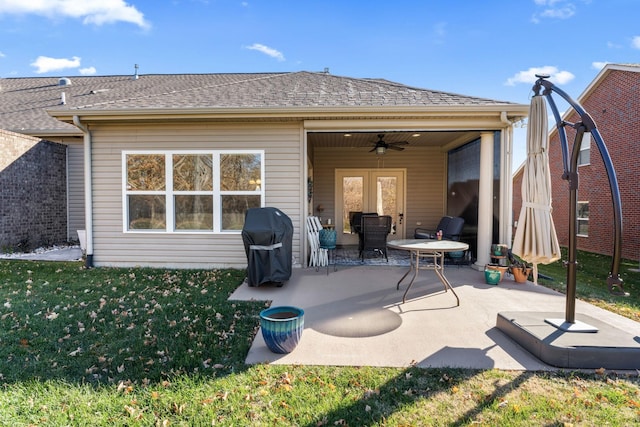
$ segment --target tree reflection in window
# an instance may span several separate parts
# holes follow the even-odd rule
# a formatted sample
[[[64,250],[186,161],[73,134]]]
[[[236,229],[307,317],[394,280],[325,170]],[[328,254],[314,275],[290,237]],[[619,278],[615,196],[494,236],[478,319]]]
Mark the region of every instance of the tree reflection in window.
[[[261,154],[220,154],[220,185],[221,191],[260,191],[261,179]]]

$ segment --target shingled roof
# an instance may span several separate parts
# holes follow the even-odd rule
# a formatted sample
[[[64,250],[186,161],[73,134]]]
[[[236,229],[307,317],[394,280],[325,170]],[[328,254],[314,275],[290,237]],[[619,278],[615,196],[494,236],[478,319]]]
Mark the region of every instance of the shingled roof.
[[[322,108],[326,109],[368,107],[392,108],[397,107],[422,107],[509,106],[518,105],[513,103],[412,87],[382,79],[352,78],[322,73],[301,71],[284,73],[174,74],[158,74],[134,76],[80,76],[67,79],[54,77],[14,78],[0,79],[0,128],[31,134],[42,134],[50,132],[78,131],[71,125],[60,121],[47,114],[47,110],[93,110],[104,111],[158,109],[279,109]]]

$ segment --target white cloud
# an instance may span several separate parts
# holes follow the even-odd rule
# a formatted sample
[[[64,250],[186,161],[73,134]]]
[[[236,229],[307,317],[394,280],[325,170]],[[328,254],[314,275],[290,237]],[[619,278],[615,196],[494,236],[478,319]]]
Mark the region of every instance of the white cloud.
[[[527,70],[518,72],[507,80],[505,84],[509,86],[514,86],[519,83],[524,83],[533,84],[537,79],[536,74],[545,74],[550,75],[549,81],[553,82],[555,84],[565,84],[573,80],[575,76],[568,71],[564,71],[558,70],[558,68],[554,66],[545,66],[541,67],[532,67]]]
[[[6,56],[3,52],[0,51],[0,58],[2,58]]]
[[[131,23],[143,28],[149,28],[150,24],[144,19],[144,15],[133,6],[129,5],[122,0],[56,0],[36,1],[14,0],[0,0],[0,14],[35,14],[51,18],[60,17],[83,18],[83,23],[99,25],[114,23],[119,21]]]
[[[71,59],[61,58],[55,58],[40,56],[30,65],[37,68],[35,72],[39,74],[71,68],[76,68],[80,66],[81,58],[75,56]]]
[[[632,47],[636,49],[640,49],[640,36],[634,36],[632,40]]]
[[[258,43],[254,43],[253,45],[245,47],[250,50],[255,50],[265,54],[278,60],[279,61],[285,61],[284,55],[280,51]]]
[[[80,68],[78,72],[82,75],[95,75],[97,71],[95,67],[88,67],[84,68]]]
[[[575,15],[576,11],[576,7],[573,2],[565,0],[534,0],[534,2],[537,6],[542,7],[542,11],[538,12],[533,15],[532,20],[535,23],[539,23],[541,19],[547,18],[554,19],[568,19]]]
[[[592,62],[592,68],[597,69],[595,70],[600,70],[606,66],[609,62],[605,61],[594,61],[596,62]]]

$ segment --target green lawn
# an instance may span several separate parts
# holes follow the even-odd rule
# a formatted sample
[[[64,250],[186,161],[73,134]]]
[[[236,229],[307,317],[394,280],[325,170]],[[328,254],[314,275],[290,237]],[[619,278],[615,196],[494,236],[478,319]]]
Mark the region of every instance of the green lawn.
[[[516,426],[543,425],[630,425],[640,423],[640,382],[636,375],[619,375],[613,372],[559,373],[447,369],[244,365],[244,359],[259,325],[259,313],[268,302],[229,302],[228,297],[245,278],[242,270],[84,269],[80,263],[56,263],[0,260],[0,426],[207,426],[324,426],[505,425]],[[629,274],[624,281],[633,296],[622,300],[602,294],[599,298],[614,307],[621,306],[633,316],[638,316],[638,276]],[[551,283],[562,287],[562,275]]]
[[[630,294],[627,298],[609,294],[606,282],[611,266],[611,257],[579,251],[577,258],[578,263],[576,275],[577,279],[576,293],[577,297],[608,310],[640,322],[640,272],[635,271],[639,266],[638,261],[622,260],[620,268],[620,276],[623,280],[624,290]],[[539,266],[539,272],[554,279],[550,280],[540,279],[539,283],[564,293],[566,289],[566,282],[567,272],[562,260],[552,264]],[[562,248],[563,260],[567,259],[566,249]]]

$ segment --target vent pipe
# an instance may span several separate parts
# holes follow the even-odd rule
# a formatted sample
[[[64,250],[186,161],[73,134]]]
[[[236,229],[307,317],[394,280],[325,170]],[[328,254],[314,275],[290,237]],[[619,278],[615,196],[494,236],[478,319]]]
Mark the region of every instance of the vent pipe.
[[[133,80],[137,80],[139,78],[138,71],[139,66],[140,65],[136,64],[134,66],[135,71],[134,72]]]
[[[62,105],[66,105],[66,96],[65,92],[61,92],[61,99],[60,104]]]

